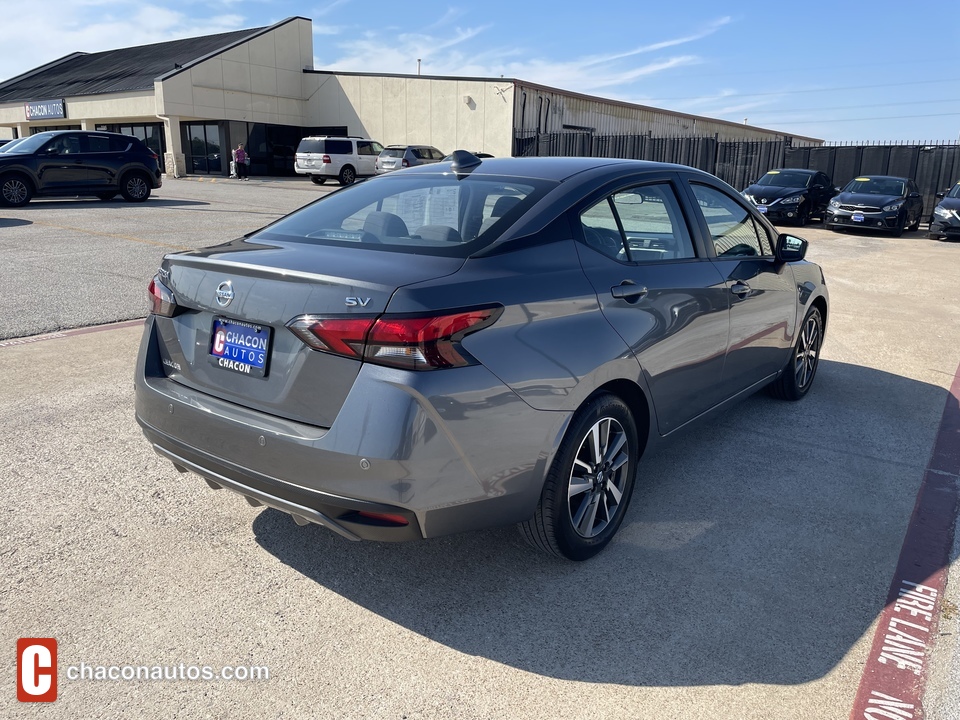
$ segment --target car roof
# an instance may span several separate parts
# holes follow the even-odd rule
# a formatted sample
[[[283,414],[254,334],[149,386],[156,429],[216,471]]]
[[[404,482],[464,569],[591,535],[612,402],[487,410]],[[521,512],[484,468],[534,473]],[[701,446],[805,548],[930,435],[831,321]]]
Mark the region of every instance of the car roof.
[[[885,179],[903,181],[909,181],[912,179],[905,177],[900,176],[878,175],[872,175],[863,174],[855,176],[854,180],[861,178],[874,179]]]
[[[603,168],[619,168],[625,175],[631,172],[676,171],[684,171],[710,178],[715,177],[704,172],[688,166],[650,161],[613,158],[579,157],[513,157],[509,158],[490,158],[482,159],[481,163],[467,170],[473,176],[480,175],[530,177],[549,180],[562,181],[580,173]],[[408,177],[415,174],[433,174],[449,172],[449,160],[438,163],[414,166],[404,170],[404,175]]]

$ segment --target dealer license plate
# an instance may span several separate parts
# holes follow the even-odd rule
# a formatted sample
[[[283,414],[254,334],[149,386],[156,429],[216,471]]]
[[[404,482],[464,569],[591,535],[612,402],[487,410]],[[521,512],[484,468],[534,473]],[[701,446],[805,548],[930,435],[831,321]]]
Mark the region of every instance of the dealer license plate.
[[[864,215],[861,213],[855,213],[851,216],[851,220],[854,222],[864,222]]]
[[[212,363],[222,368],[254,377],[265,377],[271,337],[271,328],[216,316],[213,323],[209,355]]]

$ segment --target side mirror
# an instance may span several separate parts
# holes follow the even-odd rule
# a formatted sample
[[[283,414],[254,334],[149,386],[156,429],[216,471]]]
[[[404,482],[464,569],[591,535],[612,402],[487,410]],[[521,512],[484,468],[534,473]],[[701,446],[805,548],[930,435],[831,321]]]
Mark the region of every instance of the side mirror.
[[[843,192],[841,187],[836,186],[833,188],[833,192],[836,194]]]
[[[938,200],[942,200],[945,196],[946,192],[939,192],[935,194],[935,198]]]
[[[917,198],[921,197],[921,196],[919,192],[911,192],[908,197],[911,198]]]
[[[778,261],[783,262],[796,262],[804,259],[808,244],[806,240],[784,233],[778,235],[776,246],[775,255]]]

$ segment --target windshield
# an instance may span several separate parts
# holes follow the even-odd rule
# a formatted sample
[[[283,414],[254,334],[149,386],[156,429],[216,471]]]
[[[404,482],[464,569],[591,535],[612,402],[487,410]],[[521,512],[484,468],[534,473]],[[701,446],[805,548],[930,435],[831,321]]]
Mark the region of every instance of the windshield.
[[[756,184],[760,186],[788,187],[793,188],[806,188],[813,176],[812,174],[784,171],[775,171],[769,172],[759,179]]]
[[[324,245],[340,245],[362,243],[372,249],[445,256],[464,257],[491,242],[557,184],[550,181],[491,176],[461,177],[448,173],[401,177],[386,176],[347,187],[313,203],[250,236],[255,241],[290,241]]]
[[[879,178],[861,177],[850,181],[844,188],[844,192],[868,194],[888,196],[900,196],[904,195],[904,181],[893,178]]]
[[[45,132],[22,138],[20,141],[8,142],[9,149],[3,148],[5,152],[26,154],[34,152],[53,137],[55,133],[49,132]]]
[[[955,198],[960,198],[960,182],[958,182],[951,190],[946,197]]]
[[[9,151],[23,141],[26,138],[19,138],[11,140],[11,141],[0,146],[0,153],[7,152]]]

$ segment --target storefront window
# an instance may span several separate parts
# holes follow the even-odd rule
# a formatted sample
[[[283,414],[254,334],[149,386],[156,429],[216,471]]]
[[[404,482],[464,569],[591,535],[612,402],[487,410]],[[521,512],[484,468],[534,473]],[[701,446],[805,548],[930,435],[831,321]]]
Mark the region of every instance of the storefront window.
[[[182,126],[186,135],[186,141],[184,146],[188,173],[213,174],[224,174],[224,166],[221,148],[222,144],[219,123],[187,123]]]

